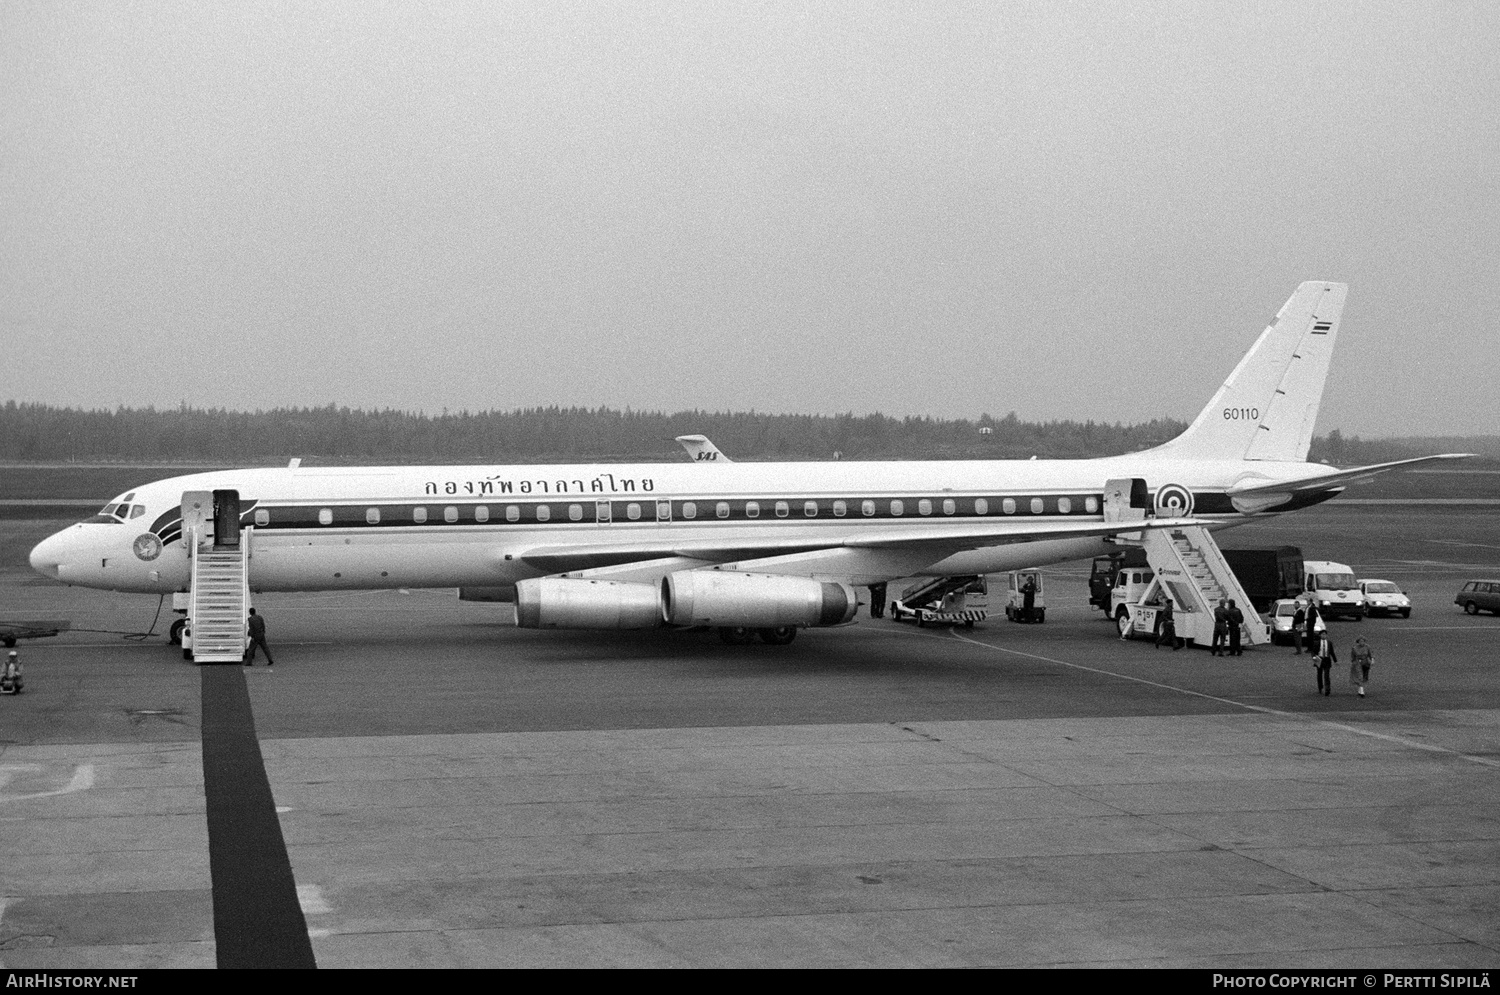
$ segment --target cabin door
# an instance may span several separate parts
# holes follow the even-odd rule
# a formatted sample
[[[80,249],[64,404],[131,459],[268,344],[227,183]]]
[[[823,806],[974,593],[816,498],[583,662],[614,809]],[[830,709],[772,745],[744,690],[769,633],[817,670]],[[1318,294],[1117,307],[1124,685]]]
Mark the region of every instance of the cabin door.
[[[1146,481],[1141,478],[1121,478],[1107,481],[1104,488],[1103,517],[1106,522],[1127,521],[1135,521],[1144,519],[1150,503]]]
[[[238,550],[240,544],[240,498],[238,490],[213,490],[212,496],[214,548]]]

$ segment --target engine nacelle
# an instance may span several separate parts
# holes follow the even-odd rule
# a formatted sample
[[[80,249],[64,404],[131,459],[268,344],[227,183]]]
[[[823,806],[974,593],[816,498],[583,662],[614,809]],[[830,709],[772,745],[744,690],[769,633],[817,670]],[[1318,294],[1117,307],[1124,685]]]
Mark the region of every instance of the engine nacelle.
[[[667,622],[679,625],[706,625],[726,627],[769,628],[788,626],[821,626],[841,624],[852,619],[858,607],[858,600],[853,588],[846,584],[815,581],[809,578],[710,570],[676,572],[665,577],[662,583],[662,609]]]
[[[660,596],[654,584],[570,578],[546,577],[519,581],[516,585],[516,617],[518,627],[534,628],[631,629],[654,628],[663,624]]]

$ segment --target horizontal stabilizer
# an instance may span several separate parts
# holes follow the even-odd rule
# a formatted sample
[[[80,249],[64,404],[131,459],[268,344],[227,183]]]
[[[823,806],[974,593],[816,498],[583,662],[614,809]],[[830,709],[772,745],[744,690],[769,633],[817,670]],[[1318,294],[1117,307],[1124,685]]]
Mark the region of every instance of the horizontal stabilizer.
[[[1335,486],[1342,486],[1366,480],[1387,472],[1433,461],[1471,458],[1475,454],[1441,454],[1341,470],[1335,470],[1330,473],[1293,482],[1286,481],[1231,488],[1227,493],[1231,498],[1255,495],[1278,493],[1291,494],[1325,490]]]

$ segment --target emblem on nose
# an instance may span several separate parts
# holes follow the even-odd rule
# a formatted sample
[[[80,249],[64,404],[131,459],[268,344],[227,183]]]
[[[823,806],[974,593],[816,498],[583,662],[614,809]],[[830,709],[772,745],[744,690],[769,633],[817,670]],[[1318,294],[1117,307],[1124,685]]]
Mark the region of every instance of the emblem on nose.
[[[156,559],[162,551],[162,542],[156,535],[149,533],[138,536],[133,543],[133,551],[138,558],[144,561],[150,561]]]

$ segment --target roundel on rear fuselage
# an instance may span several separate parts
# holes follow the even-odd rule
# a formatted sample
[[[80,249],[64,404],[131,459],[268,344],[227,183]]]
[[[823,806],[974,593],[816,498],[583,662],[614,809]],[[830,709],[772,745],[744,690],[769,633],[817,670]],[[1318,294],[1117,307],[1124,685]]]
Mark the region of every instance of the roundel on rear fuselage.
[[[1177,484],[1167,484],[1157,488],[1154,503],[1156,515],[1162,517],[1186,517],[1191,515],[1194,504],[1193,494],[1187,487]]]

